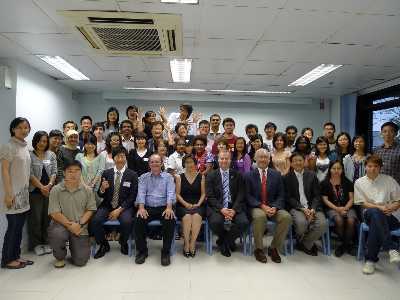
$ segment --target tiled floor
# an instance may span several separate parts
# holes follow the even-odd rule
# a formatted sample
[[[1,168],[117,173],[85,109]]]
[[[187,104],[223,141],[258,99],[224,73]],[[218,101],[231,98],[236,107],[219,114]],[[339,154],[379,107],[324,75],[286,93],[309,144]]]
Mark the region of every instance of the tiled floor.
[[[160,242],[152,242],[150,246],[150,255],[145,264],[139,266],[134,264],[134,260],[120,254],[116,243],[111,252],[99,260],[90,260],[87,266],[80,268],[68,264],[63,270],[56,269],[52,266],[53,258],[50,254],[39,258],[29,254],[26,256],[35,260],[35,265],[19,270],[0,270],[0,300],[19,299],[39,300],[56,299],[77,300],[84,299],[109,300],[120,299],[161,300],[172,299],[176,300],[187,299],[197,300],[252,299],[319,299],[323,300],[334,299],[380,299],[400,300],[400,269],[388,263],[387,255],[383,255],[376,274],[367,277],[361,273],[361,263],[346,255],[339,259],[333,256],[328,257],[321,254],[315,258],[296,251],[294,256],[284,257],[281,265],[275,264],[270,261],[265,265],[259,263],[252,257],[245,257],[240,253],[234,253],[231,258],[224,258],[216,250],[211,258],[201,248],[195,259],[187,259],[182,256],[180,251],[173,257],[171,267],[160,267]]]

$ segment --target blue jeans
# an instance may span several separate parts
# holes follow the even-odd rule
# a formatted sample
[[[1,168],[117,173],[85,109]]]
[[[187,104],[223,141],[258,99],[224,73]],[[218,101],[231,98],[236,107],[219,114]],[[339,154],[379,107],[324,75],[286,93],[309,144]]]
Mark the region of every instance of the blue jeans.
[[[397,249],[397,245],[393,240],[390,231],[400,228],[400,222],[392,215],[388,216],[383,213],[380,209],[375,208],[371,208],[364,211],[364,220],[369,227],[367,242],[367,250],[365,258],[368,261],[376,262],[379,260],[378,255],[381,248],[385,251]]]
[[[14,214],[5,214],[8,222],[7,230],[5,234],[4,239],[2,253],[1,267],[5,267],[9,263],[20,258],[21,248],[20,249],[21,244],[23,227],[26,219],[27,212],[22,213]]]

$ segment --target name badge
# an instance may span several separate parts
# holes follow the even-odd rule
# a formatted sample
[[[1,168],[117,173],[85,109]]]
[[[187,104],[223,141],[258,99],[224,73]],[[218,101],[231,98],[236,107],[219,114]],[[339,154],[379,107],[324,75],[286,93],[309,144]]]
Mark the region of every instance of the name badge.
[[[46,165],[50,164],[50,160],[43,160],[43,164],[47,164]]]
[[[124,182],[123,185],[123,187],[128,187],[128,189],[131,185],[131,183],[129,182]]]
[[[147,162],[149,159],[145,157],[144,159],[143,157],[143,161]]]

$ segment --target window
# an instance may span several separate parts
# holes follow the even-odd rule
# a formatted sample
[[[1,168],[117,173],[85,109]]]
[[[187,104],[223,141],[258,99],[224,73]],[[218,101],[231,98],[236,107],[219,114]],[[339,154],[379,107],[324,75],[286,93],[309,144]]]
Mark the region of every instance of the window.
[[[380,135],[380,129],[382,124],[386,122],[391,121],[399,125],[400,127],[400,107],[394,107],[392,108],[385,109],[379,110],[374,110],[372,113],[372,148],[375,148],[383,143],[383,141]]]

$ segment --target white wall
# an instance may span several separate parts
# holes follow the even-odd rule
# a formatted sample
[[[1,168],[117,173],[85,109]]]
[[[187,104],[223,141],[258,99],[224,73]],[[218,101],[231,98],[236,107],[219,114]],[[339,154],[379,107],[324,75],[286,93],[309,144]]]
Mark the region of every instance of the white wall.
[[[9,131],[9,125],[10,121],[15,117],[16,113],[16,107],[15,103],[16,93],[16,84],[17,80],[16,71],[16,63],[13,61],[0,59],[0,65],[8,67],[10,74],[12,78],[12,89],[5,89],[3,83],[0,83],[0,108],[1,106],[0,113],[0,144],[7,142],[10,136]]]
[[[16,113],[17,115],[26,117],[30,122],[32,130],[28,138],[30,141],[37,130],[44,130],[48,132],[53,129],[61,129],[63,122],[67,119],[77,119],[78,116],[77,103],[73,98],[71,89],[61,84],[54,79],[24,64],[18,64],[17,69]]]
[[[203,115],[203,118],[208,119],[211,114],[218,113],[223,117],[231,117],[235,119],[236,123],[236,131],[237,135],[245,136],[244,128],[246,124],[253,123],[257,125],[262,133],[265,123],[269,121],[275,122],[278,126],[278,130],[284,131],[285,127],[292,124],[298,127],[299,131],[304,127],[311,127],[315,129],[315,136],[322,134],[322,125],[325,121],[329,121],[331,117],[329,99],[324,110],[320,109],[319,101],[312,101],[311,104],[284,104],[268,103],[264,104],[256,103],[245,103],[246,99],[241,102],[191,102],[188,96],[186,101],[162,101],[140,100],[118,99],[111,100],[103,99],[103,94],[84,94],[76,96],[79,103],[80,111],[82,115],[87,114],[91,116],[97,121],[104,121],[107,109],[111,106],[116,106],[120,112],[120,120],[125,119],[125,111],[127,106],[134,103],[144,111],[149,110],[157,110],[162,105],[166,107],[168,113],[178,111],[179,104],[186,102],[191,103],[196,111],[200,111]]]

